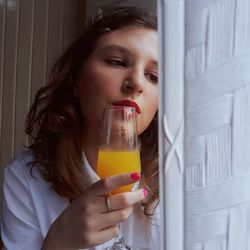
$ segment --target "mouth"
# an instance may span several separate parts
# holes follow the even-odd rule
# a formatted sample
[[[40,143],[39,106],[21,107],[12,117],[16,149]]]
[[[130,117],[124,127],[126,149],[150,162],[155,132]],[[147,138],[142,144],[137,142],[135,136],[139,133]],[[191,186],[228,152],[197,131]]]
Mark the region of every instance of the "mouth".
[[[128,100],[120,100],[122,101],[118,101],[111,104],[114,106],[126,106],[135,108],[135,109],[138,115],[139,114],[141,113],[140,107],[136,104],[138,103]]]

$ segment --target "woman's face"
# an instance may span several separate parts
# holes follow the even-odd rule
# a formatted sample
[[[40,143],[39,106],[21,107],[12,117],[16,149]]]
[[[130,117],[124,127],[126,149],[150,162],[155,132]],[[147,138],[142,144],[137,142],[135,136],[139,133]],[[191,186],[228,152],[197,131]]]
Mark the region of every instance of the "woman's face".
[[[75,95],[79,98],[82,112],[83,112],[85,124],[89,132],[92,129],[99,129],[101,122],[104,108],[109,105],[121,103],[128,106],[137,104],[140,112],[137,117],[138,129],[139,135],[145,130],[151,122],[158,108],[158,84],[157,55],[157,31],[141,27],[127,26],[103,35],[98,40],[96,44],[95,49],[82,67],[80,76],[75,89]]]

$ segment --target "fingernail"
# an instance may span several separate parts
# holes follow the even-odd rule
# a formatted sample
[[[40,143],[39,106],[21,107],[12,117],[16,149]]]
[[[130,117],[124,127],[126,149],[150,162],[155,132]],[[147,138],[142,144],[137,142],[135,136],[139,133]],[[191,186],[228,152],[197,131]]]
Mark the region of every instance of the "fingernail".
[[[145,198],[148,194],[149,193],[147,189],[146,190],[144,187],[143,192]]]
[[[132,180],[137,181],[141,178],[140,173],[136,172],[132,173],[131,172],[130,179]]]

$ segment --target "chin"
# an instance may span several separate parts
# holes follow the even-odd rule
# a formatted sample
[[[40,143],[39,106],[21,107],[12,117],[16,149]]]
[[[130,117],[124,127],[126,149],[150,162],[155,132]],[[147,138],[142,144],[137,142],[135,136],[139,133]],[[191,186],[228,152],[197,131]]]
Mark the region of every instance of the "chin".
[[[138,135],[140,135],[150,126],[151,122],[150,120],[150,122],[142,121],[142,119],[140,123],[140,120],[137,121]]]
[[[144,128],[138,128],[138,135],[140,135],[148,128],[146,127]]]

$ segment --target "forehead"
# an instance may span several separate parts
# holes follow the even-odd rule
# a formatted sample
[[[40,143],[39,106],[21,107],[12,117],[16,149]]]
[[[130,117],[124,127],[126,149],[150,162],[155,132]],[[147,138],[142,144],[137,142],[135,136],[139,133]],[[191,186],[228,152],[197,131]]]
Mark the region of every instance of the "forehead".
[[[129,50],[132,52],[140,51],[142,53],[152,54],[156,60],[157,54],[157,30],[142,27],[132,26],[126,26],[124,27],[103,35],[97,40],[95,48],[96,51],[104,50],[109,48],[116,47],[111,45],[115,45],[120,46]]]

